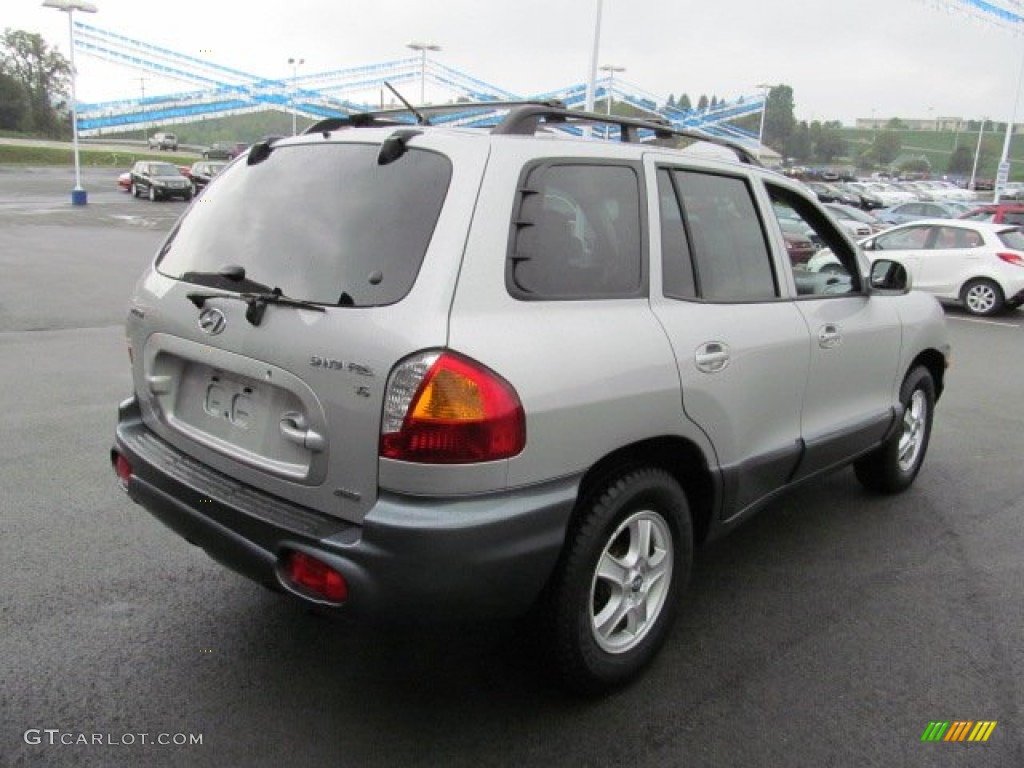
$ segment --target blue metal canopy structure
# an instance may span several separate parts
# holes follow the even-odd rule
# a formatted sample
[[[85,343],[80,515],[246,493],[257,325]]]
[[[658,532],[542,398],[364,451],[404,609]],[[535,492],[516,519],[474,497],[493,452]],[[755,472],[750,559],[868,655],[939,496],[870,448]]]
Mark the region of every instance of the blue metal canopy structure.
[[[304,75],[287,79],[262,77],[137,40],[75,20],[74,40],[76,52],[177,82],[191,89],[166,95],[132,98],[78,106],[79,135],[94,136],[157,124],[164,125],[194,122],[201,119],[270,110],[297,114],[313,120],[371,110],[379,106],[365,103],[367,94],[384,90],[386,82],[396,86],[418,82],[422,78],[460,98],[475,101],[524,100],[523,96],[485,82],[469,74],[419,56]],[[657,97],[616,77],[597,82],[596,104],[611,97],[679,127],[695,128],[757,145],[757,136],[730,123],[737,118],[760,113],[764,105],[764,94],[753,94],[703,110],[685,111],[663,105]],[[525,98],[562,100],[569,108],[583,108],[587,87],[581,83]],[[486,122],[488,118],[477,111],[446,116],[448,121],[464,125]]]

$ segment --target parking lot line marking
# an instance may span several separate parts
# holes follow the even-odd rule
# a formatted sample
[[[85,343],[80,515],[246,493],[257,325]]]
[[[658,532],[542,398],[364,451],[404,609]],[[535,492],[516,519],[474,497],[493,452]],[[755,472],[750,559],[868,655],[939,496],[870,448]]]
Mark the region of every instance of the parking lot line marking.
[[[997,321],[947,315],[948,319],[974,323],[994,325],[999,326],[1013,328],[1021,327],[1015,323],[1002,321]]]

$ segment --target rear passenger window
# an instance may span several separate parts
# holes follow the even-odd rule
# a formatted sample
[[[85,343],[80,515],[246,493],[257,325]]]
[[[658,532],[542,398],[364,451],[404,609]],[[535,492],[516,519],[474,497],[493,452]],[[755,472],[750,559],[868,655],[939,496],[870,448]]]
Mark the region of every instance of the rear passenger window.
[[[697,294],[693,264],[679,202],[668,170],[662,168],[658,173],[658,184],[662,250],[663,293],[666,297],[681,299],[695,298]]]
[[[513,225],[510,255],[506,265],[506,285],[511,295],[518,299],[535,300],[616,298],[641,296],[644,292],[644,273],[642,253],[639,176],[632,166],[573,163],[549,163],[534,167],[525,176]]]
[[[958,227],[939,227],[935,238],[932,247],[936,249],[961,249],[976,248],[982,246],[983,242],[980,234],[972,230],[963,229]]]
[[[762,224],[747,183],[739,178],[687,171],[664,171],[659,176],[662,217],[664,291],[667,296],[685,298],[694,294],[708,301],[753,301],[774,299],[780,294]]]

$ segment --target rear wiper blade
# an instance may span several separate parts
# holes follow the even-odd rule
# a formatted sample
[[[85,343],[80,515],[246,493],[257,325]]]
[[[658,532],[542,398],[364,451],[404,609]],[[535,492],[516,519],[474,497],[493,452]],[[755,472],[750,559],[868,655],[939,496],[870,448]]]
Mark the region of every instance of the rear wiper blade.
[[[271,292],[270,286],[248,278],[244,267],[234,264],[225,264],[215,271],[194,271],[186,272],[180,277],[183,281],[193,283],[211,288],[237,292]]]
[[[307,309],[322,312],[326,311],[323,305],[303,300],[291,298],[283,295],[280,288],[276,287],[271,291],[267,292],[217,293],[200,293],[196,292],[188,293],[187,297],[197,308],[202,309],[208,299],[219,298],[236,299],[246,302],[248,307],[245,314],[247,321],[254,326],[259,326],[262,321],[266,308],[270,304]]]

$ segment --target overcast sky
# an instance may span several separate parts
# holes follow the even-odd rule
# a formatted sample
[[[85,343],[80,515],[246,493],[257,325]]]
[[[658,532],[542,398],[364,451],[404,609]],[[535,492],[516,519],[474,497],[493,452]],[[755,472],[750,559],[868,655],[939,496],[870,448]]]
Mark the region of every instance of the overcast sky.
[[[1024,36],[994,22],[977,21],[957,0],[724,0],[717,2],[604,0],[599,62],[627,68],[619,77],[663,99],[686,92],[695,104],[701,94],[728,100],[756,93],[759,83],[783,83],[793,88],[798,119],[838,119],[849,125],[856,117],[964,117],[1009,120],[1024,52]],[[211,0],[92,0],[100,12],[74,15],[76,19],[119,34],[265,77],[288,78],[288,57],[305,58],[300,75],[411,56],[406,43],[419,39],[440,45],[444,50],[430,54],[446,65],[525,97],[585,81],[588,74],[598,0],[297,0],[246,3]],[[138,96],[143,75],[147,94],[192,88],[78,54],[78,93],[82,102]],[[0,0],[0,27],[37,32],[66,55],[68,48],[67,17],[35,0]],[[1017,0],[989,0],[1019,11]],[[428,100],[450,97],[428,87]],[[1017,119],[1024,121],[1024,103]]]

